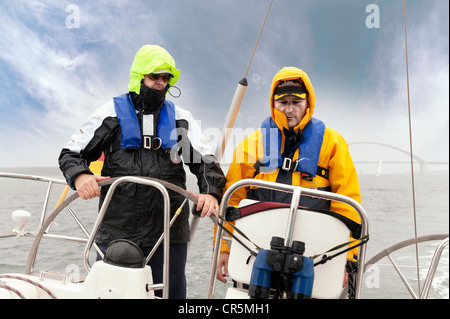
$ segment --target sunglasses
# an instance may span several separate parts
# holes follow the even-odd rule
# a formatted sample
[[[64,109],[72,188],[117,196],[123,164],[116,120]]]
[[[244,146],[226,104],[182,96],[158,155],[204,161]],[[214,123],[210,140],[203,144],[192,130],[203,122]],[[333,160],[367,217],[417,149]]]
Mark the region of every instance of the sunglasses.
[[[156,81],[161,78],[162,80],[163,81],[167,83],[168,82],[169,82],[172,77],[170,74],[149,74],[147,75],[146,75],[150,80],[155,81]]]

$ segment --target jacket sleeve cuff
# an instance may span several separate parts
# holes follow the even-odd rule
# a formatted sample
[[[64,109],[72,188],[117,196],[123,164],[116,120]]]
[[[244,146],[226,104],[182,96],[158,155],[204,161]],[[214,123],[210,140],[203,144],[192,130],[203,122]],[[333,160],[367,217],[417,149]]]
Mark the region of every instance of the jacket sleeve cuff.
[[[64,174],[68,185],[69,185],[71,189],[76,190],[75,185],[75,178],[82,174],[93,174],[88,168],[87,170],[83,167],[77,167],[79,168],[74,168],[70,170]]]

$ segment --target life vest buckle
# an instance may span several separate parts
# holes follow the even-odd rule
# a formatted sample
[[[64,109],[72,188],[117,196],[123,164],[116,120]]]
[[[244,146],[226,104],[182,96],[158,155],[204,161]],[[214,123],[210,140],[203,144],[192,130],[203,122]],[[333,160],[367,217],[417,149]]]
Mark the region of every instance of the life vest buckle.
[[[157,137],[144,136],[143,139],[143,148],[148,149],[158,150],[162,146],[162,142],[161,138]]]
[[[284,158],[283,162],[282,169],[286,171],[291,171],[292,165],[292,161],[291,159],[286,157],[287,158]]]

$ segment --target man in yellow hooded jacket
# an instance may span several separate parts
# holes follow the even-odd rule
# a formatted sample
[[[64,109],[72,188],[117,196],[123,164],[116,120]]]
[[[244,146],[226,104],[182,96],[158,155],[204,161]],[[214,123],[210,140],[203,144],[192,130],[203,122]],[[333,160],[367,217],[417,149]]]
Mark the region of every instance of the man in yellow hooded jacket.
[[[323,124],[320,120],[313,118],[313,114],[315,106],[315,96],[314,89],[307,74],[300,69],[293,67],[285,67],[275,75],[272,82],[270,98],[270,117],[265,120],[259,128],[237,145],[233,156],[233,160],[228,170],[225,190],[238,180],[251,178],[288,184],[328,191],[347,196],[360,203],[360,192],[356,171],[348,149],[347,143],[339,133]],[[241,188],[234,193],[228,204],[236,207],[242,199],[247,198],[263,201],[270,201],[290,203],[292,195],[272,190],[253,188]],[[313,209],[325,209],[339,214],[355,222],[360,223],[359,215],[349,206],[339,202],[310,198],[305,196],[301,198],[300,205]],[[223,240],[221,249],[217,279],[225,283],[228,275],[228,264],[229,248]],[[355,252],[348,254],[348,259],[352,259]]]

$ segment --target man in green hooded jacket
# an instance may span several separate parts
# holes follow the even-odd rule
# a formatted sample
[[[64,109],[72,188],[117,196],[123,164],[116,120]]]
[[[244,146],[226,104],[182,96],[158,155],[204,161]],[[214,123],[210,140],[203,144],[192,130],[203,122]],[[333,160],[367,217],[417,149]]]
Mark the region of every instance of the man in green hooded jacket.
[[[175,61],[165,49],[156,45],[144,45],[136,54],[130,72],[129,92],[113,99],[94,112],[73,135],[61,152],[59,159],[60,167],[69,185],[84,199],[100,197],[99,206],[103,202],[109,186],[99,188],[97,182],[110,177],[129,176],[144,176],[165,180],[186,190],[186,173],[183,167],[183,161],[197,178],[199,189],[197,209],[203,217],[217,211],[225,182],[225,177],[213,154],[213,149],[206,143],[199,126],[189,112],[175,105],[165,97],[169,89],[179,80],[180,72],[175,66]],[[106,250],[108,244],[115,239],[127,239],[138,245],[147,256],[163,232],[163,201],[161,193],[153,187],[132,183],[122,183],[116,189],[95,239],[97,244],[102,250]],[[186,204],[170,230],[170,259],[169,298],[186,298],[185,266],[189,236],[189,210]],[[163,254],[161,245],[149,263],[152,268],[153,283],[162,282],[162,272]],[[185,198],[169,190],[172,217]],[[100,176],[94,175],[89,168],[89,164],[99,158],[104,153],[104,162]]]

